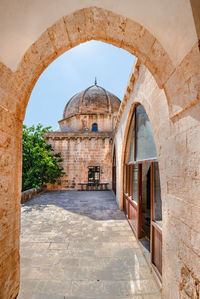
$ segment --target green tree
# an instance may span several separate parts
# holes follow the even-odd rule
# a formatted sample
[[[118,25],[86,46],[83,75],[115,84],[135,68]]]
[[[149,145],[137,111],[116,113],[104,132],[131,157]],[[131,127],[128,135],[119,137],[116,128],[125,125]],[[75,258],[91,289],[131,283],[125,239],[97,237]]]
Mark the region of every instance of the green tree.
[[[49,182],[53,184],[59,178],[64,174],[63,168],[58,164],[63,161],[60,153],[53,154],[53,149],[51,145],[46,143],[43,137],[44,133],[50,131],[51,127],[44,127],[40,124],[36,126],[27,127],[25,124],[23,127],[22,148],[23,158],[22,181],[22,191],[32,188],[40,186],[45,183]]]

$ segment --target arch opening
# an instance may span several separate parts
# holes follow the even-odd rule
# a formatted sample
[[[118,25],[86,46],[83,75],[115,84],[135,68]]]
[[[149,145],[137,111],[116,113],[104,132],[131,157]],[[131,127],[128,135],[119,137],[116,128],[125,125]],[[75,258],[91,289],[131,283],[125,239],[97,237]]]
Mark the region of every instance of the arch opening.
[[[144,107],[140,104],[136,104],[134,108],[129,126],[124,157],[124,172],[123,201],[124,209],[126,216],[129,221],[134,233],[139,241],[144,252],[156,273],[161,280],[162,270],[162,206],[160,180],[159,170],[159,166],[153,132],[151,126],[150,121]]]
[[[44,32],[34,44],[28,49],[20,63],[19,67],[12,77],[13,91],[18,97],[20,102],[21,118],[23,119],[25,114],[25,110],[33,88],[39,76],[47,67],[54,60],[63,53],[84,42],[92,40],[96,40],[104,42],[125,50],[138,57],[141,62],[147,67],[154,77],[159,87],[163,87],[165,83],[170,76],[174,69],[174,65],[166,52],[158,40],[145,28],[134,21],[116,14],[107,10],[95,7],[88,7],[75,12],[69,16],[65,16],[59,20]]]

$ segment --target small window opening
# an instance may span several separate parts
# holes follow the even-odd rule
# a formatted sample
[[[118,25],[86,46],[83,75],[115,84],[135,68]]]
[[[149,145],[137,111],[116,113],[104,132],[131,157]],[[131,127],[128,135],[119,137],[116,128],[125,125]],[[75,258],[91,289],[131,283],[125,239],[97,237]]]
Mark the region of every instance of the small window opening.
[[[88,183],[94,184],[95,183],[99,183],[100,181],[100,167],[98,166],[89,166],[88,169]]]
[[[98,131],[98,127],[97,123],[93,123],[92,126],[92,131]]]

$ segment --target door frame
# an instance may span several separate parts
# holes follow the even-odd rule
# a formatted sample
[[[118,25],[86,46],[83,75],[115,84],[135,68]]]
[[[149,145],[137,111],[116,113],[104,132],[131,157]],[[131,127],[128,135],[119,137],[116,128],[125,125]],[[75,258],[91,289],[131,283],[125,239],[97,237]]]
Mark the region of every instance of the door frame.
[[[162,229],[158,226],[154,220],[154,212],[153,214],[154,208],[154,163],[159,161],[156,159],[150,159],[152,160],[139,161],[132,163],[127,163],[125,166],[125,170],[124,193],[123,191],[124,199],[124,208],[126,216],[135,235],[139,242],[142,235],[142,174],[143,164],[149,162],[150,164],[150,205],[151,203],[150,215],[150,263],[157,275],[161,282],[162,280],[162,254],[161,257],[161,271],[159,271],[154,262],[154,257],[156,253],[155,239],[155,233],[160,235],[162,240]],[[130,183],[130,178],[134,177],[130,174],[131,170],[133,173],[133,164],[138,164],[138,169],[137,192],[137,203],[132,200],[133,193],[132,192],[133,188]],[[130,216],[131,216],[130,208],[134,208],[137,212],[137,228],[132,225]],[[161,247],[162,250],[162,244]]]

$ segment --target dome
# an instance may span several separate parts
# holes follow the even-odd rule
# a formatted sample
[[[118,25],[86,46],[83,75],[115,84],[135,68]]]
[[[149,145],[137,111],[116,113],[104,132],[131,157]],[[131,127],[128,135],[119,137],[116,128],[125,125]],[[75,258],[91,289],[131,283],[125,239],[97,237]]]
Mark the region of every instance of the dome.
[[[73,115],[80,114],[84,114],[111,113],[117,113],[121,102],[120,101],[118,97],[117,97],[113,94],[107,91],[103,88],[95,84],[89,87],[83,91],[76,94],[72,97],[66,105],[64,111],[63,115],[63,119],[65,119]]]

